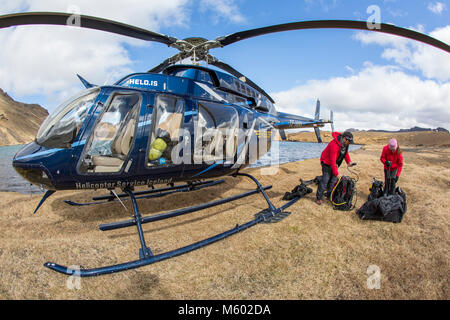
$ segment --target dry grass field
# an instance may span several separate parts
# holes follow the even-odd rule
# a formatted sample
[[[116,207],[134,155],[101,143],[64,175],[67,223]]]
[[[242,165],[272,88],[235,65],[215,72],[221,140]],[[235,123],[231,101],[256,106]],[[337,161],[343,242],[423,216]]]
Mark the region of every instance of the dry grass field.
[[[396,135],[404,152],[405,166],[398,184],[406,191],[408,210],[400,224],[360,220],[355,212],[367,199],[369,186],[374,177],[383,179],[383,169],[379,159],[382,147],[393,134],[355,133],[355,142],[365,144],[364,148],[350,154],[359,175],[357,209],[348,212],[334,211],[329,203],[319,206],[314,203],[316,189],[289,209],[293,213],[277,224],[261,224],[217,243],[181,256],[138,269],[100,277],[81,279],[81,289],[68,289],[67,277],[42,267],[45,261],[90,267],[119,263],[137,258],[139,243],[135,228],[103,232],[98,229],[98,224],[128,219],[132,211],[130,203],[125,202],[131,212],[126,212],[120,204],[116,203],[76,209],[65,204],[64,199],[89,200],[93,192],[58,192],[47,201],[36,215],[31,214],[41,197],[11,193],[0,193],[0,298],[5,299],[450,299],[449,271],[450,245],[450,134],[430,133]],[[253,219],[253,214],[267,207],[262,196],[254,195],[248,198],[181,217],[144,225],[145,238],[155,254],[194,242]],[[224,197],[255,188],[249,179],[226,177],[226,183],[204,190],[178,194],[140,202],[141,212],[146,215]],[[274,175],[261,175],[261,169],[246,169],[266,185],[273,184],[268,194],[275,204],[280,205],[283,194],[296,186],[300,177],[308,181],[321,173],[318,158],[305,161],[281,165]],[[379,266],[381,274],[381,289],[367,289],[368,270],[369,265]],[[342,174],[349,175],[344,163],[340,170]]]

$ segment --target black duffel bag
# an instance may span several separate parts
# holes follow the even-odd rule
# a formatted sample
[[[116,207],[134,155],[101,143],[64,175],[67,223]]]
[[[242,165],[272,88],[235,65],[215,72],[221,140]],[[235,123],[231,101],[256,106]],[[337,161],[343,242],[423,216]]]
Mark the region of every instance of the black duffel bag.
[[[286,192],[282,200],[291,200],[297,197],[301,198],[305,196],[307,194],[312,193],[313,190],[310,188],[306,186],[308,185],[304,183],[302,179],[300,179],[301,184],[296,186],[291,192]]]
[[[383,195],[377,198],[367,201],[357,212],[359,217],[364,220],[372,220],[385,221],[397,223],[401,222],[406,211],[406,195],[401,188],[397,187],[394,195],[385,196]]]

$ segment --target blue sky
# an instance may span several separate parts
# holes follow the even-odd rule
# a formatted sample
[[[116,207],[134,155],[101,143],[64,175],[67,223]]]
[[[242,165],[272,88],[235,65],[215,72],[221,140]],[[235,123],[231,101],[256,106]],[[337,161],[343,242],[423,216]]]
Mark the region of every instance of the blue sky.
[[[352,127],[363,129],[373,128],[398,129],[415,125],[433,127],[442,126],[450,129],[450,55],[397,37],[368,34],[352,30],[306,30],[272,34],[242,41],[220,49],[211,50],[212,54],[245,74],[274,97],[280,110],[312,117],[316,98],[321,98],[325,118],[329,109],[334,109],[337,129]],[[179,38],[199,36],[211,39],[243,30],[283,23],[305,20],[334,19],[367,20],[371,14],[366,11],[372,5],[380,7],[381,21],[403,27],[416,29],[439,38],[445,42],[450,43],[450,4],[448,0],[431,1],[382,0],[378,1],[334,0],[262,1],[238,0],[175,0],[131,1],[43,0],[38,2],[29,0],[5,0],[0,5],[0,14],[30,11],[52,11],[67,12],[75,8],[84,14],[113,19]],[[91,30],[61,30],[67,27],[20,27],[0,30],[0,43],[4,44],[0,54],[0,86],[18,101],[39,103],[51,111],[67,96],[82,88],[74,73],[79,73],[95,83],[113,82],[129,72],[146,71],[177,51],[159,43],[150,44]]]
[[[279,91],[314,78],[322,79],[335,76],[345,75],[350,72],[346,66],[356,69],[361,68],[364,62],[385,63],[381,56],[383,48],[375,45],[366,46],[351,38],[357,31],[349,30],[315,30],[295,31],[272,34],[239,42],[224,48],[210,51],[220,59],[228,62],[255,81],[268,92]],[[450,24],[450,12],[448,7],[442,14],[436,14],[427,9],[430,2],[426,1],[387,0],[383,1],[340,0],[306,1],[241,1],[235,1],[244,20],[238,23],[229,20],[224,17],[219,18],[214,13],[204,14],[198,10],[193,10],[189,25],[164,29],[159,32],[180,38],[199,36],[211,39],[239,31],[277,24],[305,20],[338,19],[366,20],[370,15],[366,13],[368,7],[375,4],[380,7],[382,21],[405,27],[414,27],[421,25],[430,30]],[[150,58],[146,50],[130,50],[135,61],[142,60],[144,63],[136,63],[136,70],[145,70],[149,65],[158,64],[169,52],[175,54],[177,50],[158,45]]]

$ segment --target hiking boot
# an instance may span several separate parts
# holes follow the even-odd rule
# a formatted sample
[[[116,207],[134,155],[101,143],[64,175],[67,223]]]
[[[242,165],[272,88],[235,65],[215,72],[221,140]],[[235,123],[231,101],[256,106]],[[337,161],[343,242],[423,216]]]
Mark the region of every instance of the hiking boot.
[[[316,202],[318,205],[322,205],[322,200],[316,200]]]

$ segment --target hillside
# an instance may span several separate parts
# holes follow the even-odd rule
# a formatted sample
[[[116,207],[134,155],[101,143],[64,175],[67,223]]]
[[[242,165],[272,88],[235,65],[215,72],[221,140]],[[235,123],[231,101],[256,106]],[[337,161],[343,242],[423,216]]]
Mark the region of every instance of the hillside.
[[[0,146],[5,145],[25,144],[31,142],[35,137],[40,125],[48,115],[47,110],[36,104],[27,104],[18,102],[12,99],[7,93],[0,89]]]
[[[450,133],[443,132],[429,131],[405,132],[375,132],[360,131],[356,132],[353,132],[354,140],[355,144],[362,144],[383,145],[387,144],[390,138],[396,138],[398,141],[400,146],[429,147],[450,147]],[[317,142],[317,140],[314,132],[300,132],[296,133],[287,134],[287,140],[292,141],[313,142]],[[329,142],[331,139],[331,132],[325,131],[321,131],[321,136],[324,142]]]

